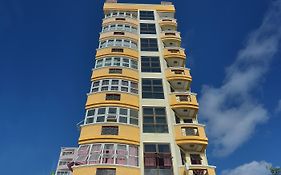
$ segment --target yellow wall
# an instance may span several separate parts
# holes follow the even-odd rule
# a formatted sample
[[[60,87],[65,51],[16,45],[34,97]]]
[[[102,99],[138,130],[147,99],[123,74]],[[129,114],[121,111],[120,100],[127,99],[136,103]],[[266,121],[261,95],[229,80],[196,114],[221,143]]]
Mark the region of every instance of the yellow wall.
[[[125,124],[111,123],[113,124],[106,123],[102,123],[104,124],[94,124],[81,126],[81,130],[80,134],[79,143],[80,144],[103,142],[116,143],[135,144],[139,145],[140,139],[140,129],[139,127]],[[101,135],[102,126],[119,126],[119,134],[117,135]]]
[[[73,175],[96,175],[96,169],[99,168],[116,168],[116,175],[140,175],[140,169],[136,167],[130,167],[122,166],[114,165],[116,166],[110,165],[112,166],[102,165],[88,165],[86,166],[79,166],[73,167]]]
[[[181,166],[180,168],[179,166],[179,175],[187,175],[185,168],[185,166]]]
[[[138,109],[139,105],[139,95],[135,95],[127,93],[113,92],[98,92],[100,93],[95,93],[89,94],[87,100],[86,105],[86,109],[94,107],[107,106],[116,106],[133,108]],[[105,100],[106,96],[106,93],[111,94],[121,94],[121,99],[120,101],[110,100]]]
[[[113,35],[115,34],[113,33],[117,31],[110,31],[112,32],[105,32],[100,34],[100,40],[105,40],[113,38],[119,38],[123,39],[127,38],[132,40],[136,42],[138,42],[139,37],[138,36],[138,35],[133,33],[124,31],[120,31],[120,32],[124,32],[124,35]]]
[[[187,101],[177,101],[176,96],[177,95],[185,95],[184,93],[182,94],[176,94],[172,93],[174,94],[170,94],[170,104],[172,108],[189,108],[197,110],[199,109],[199,107],[196,96],[192,94],[191,95],[191,102]]]
[[[112,23],[117,23],[117,22],[122,24],[124,23],[128,23],[133,25],[136,26],[138,25],[138,20],[136,19],[130,18],[126,17],[128,18],[122,17],[108,17],[110,18],[105,18],[103,21],[102,25],[104,26]],[[125,18],[125,20],[116,20],[116,18]]]
[[[133,49],[123,47],[123,51],[125,52],[112,52],[111,49],[114,48],[120,48],[118,47],[111,47],[107,48],[97,49],[96,55],[96,59],[101,58],[99,57],[112,56],[125,56],[133,58],[138,59],[138,51]]]
[[[171,80],[185,80],[189,81],[193,80],[191,78],[190,71],[187,69],[179,69],[167,68],[165,71],[166,77],[168,81]],[[184,70],[184,74],[176,74],[173,72],[171,71],[173,70]]]
[[[120,3],[105,3],[104,6],[104,11],[116,10],[129,11],[137,11],[138,9],[145,10],[156,10],[160,12],[175,12],[175,7],[172,5],[166,5],[144,4],[138,4]]]
[[[92,78],[91,76],[92,81],[93,81],[106,78],[120,78],[128,80],[138,81],[139,76],[138,71],[133,69],[122,67],[123,68],[119,67],[114,66],[116,67],[106,67],[95,69],[92,73]],[[111,68],[115,68],[122,69],[122,74],[109,74],[109,69]]]

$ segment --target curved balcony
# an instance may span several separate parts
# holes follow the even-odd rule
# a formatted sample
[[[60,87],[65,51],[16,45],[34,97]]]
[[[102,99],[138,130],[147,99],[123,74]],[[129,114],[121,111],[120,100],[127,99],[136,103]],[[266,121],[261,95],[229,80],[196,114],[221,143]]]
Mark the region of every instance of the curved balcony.
[[[185,168],[185,172],[189,175],[202,175],[200,174],[207,175],[216,175],[215,168],[216,168],[215,166],[203,165],[186,165]]]
[[[129,31],[115,30],[117,31],[112,31],[104,32],[100,33],[100,38],[98,39],[103,40],[104,40],[112,38],[126,38],[134,40],[137,42],[139,38],[137,34],[135,33],[127,32]]]
[[[168,66],[171,67],[183,67],[185,65],[185,61],[186,57],[185,50],[183,48],[177,47],[165,47],[164,50],[164,57],[167,62]]]
[[[86,103],[86,109],[103,106],[114,106],[127,107],[137,109],[139,108],[139,95],[135,94],[121,92],[115,91],[117,92],[109,91],[104,91],[102,92],[92,93],[88,94],[88,97]]]
[[[185,91],[189,90],[191,81],[192,81],[192,78],[190,74],[190,70],[186,68],[176,68],[170,67],[172,68],[167,68],[165,72],[167,80],[170,84],[172,89],[175,91]]]
[[[181,43],[181,40],[180,33],[176,31],[163,31],[160,35],[161,38],[164,44],[164,46],[180,47]]]
[[[91,78],[92,81],[107,78],[122,78],[134,81],[138,81],[139,79],[139,74],[138,70],[129,68],[122,67],[116,66],[113,66],[109,67],[104,67],[98,68],[93,70]]]
[[[139,54],[137,50],[131,48],[123,47],[119,47],[113,46],[111,47],[104,48],[98,49],[97,48],[96,57],[96,58],[108,56],[123,56],[132,57],[136,59],[140,58],[139,57]]]
[[[79,140],[79,144],[99,143],[103,142],[108,143],[117,143],[132,144],[139,145],[140,139],[140,129],[139,127],[125,124],[115,123],[103,123],[99,124],[96,124],[82,125]]]
[[[118,22],[119,23],[124,23],[131,24],[137,26],[138,26],[138,20],[136,18],[132,18],[125,16],[115,16],[111,17],[105,18],[103,20],[103,24],[101,25],[106,25]]]
[[[171,94],[170,95],[170,105],[177,115],[177,116],[181,117],[183,116],[193,118],[191,117],[196,117],[199,107],[199,105],[196,98],[196,94],[188,92],[175,92]]]
[[[177,23],[176,19],[172,18],[164,18],[160,19],[159,23],[161,27],[166,26],[170,26],[177,27]]]
[[[102,30],[101,34],[102,33],[110,32],[115,31],[124,31],[129,32],[134,34],[138,34],[138,26],[133,25],[125,23],[115,23],[113,24],[103,25]]]
[[[204,126],[199,124],[175,124],[174,127],[175,133],[175,137],[176,143],[180,146],[186,151],[192,151],[201,152],[205,150],[208,143],[208,140],[206,136]]]
[[[98,168],[105,168],[112,169],[116,169],[116,171],[115,175],[122,175],[126,174],[133,175],[139,175],[141,174],[140,169],[141,168],[128,166],[112,165],[81,165],[79,166],[74,166],[73,169],[73,175],[85,175],[96,174]]]

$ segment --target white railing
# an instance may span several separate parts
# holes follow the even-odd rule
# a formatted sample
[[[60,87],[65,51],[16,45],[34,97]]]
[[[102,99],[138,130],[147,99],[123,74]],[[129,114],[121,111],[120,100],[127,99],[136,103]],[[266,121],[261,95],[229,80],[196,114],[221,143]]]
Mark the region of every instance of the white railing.
[[[112,12],[105,14],[105,20],[106,18],[117,17],[128,17],[133,19],[137,19],[137,13],[135,12],[136,13],[132,12]]]
[[[102,41],[99,43],[99,49],[104,48],[115,46],[118,47],[124,47],[131,48],[137,50],[138,48],[137,44],[136,43],[136,42],[130,40],[124,39],[108,39],[110,40]]]

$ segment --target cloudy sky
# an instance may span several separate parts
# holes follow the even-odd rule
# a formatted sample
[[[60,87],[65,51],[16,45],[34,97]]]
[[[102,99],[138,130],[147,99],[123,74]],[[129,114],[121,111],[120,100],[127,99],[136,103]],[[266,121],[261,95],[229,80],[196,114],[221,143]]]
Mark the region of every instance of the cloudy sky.
[[[209,163],[217,166],[217,175],[265,175],[267,165],[281,166],[280,150],[281,144],[280,134],[281,112],[281,55],[280,51],[281,29],[281,0],[173,0],[177,10],[177,17],[182,38],[188,57],[187,67],[191,68],[193,78],[192,91],[198,93],[200,105],[200,121],[207,124],[207,132],[210,142],[208,149]],[[59,152],[61,146],[76,146],[79,133],[75,125],[83,119],[86,94],[89,90],[91,70],[101,24],[103,1],[91,0],[78,1],[72,0],[24,0],[0,0],[0,121],[1,125],[0,130],[2,134],[0,147],[2,151],[0,155],[1,173],[6,174],[18,174],[35,175],[44,175],[55,169]],[[159,3],[161,0],[128,0],[119,2],[144,3]]]

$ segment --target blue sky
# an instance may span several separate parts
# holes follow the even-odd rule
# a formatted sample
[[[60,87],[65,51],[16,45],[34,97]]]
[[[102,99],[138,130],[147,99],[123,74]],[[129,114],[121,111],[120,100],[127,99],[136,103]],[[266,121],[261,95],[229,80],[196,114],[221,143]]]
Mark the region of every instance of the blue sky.
[[[211,1],[203,0],[173,0],[177,10],[177,17],[182,38],[188,57],[187,67],[190,67],[193,78],[192,91],[197,92],[200,102],[200,117],[202,122],[207,124],[207,132],[210,142],[208,149],[209,163],[217,166],[217,175],[240,175],[252,173],[256,175],[264,174],[266,164],[281,165],[280,150],[281,97],[280,90],[281,61],[280,57],[281,23],[281,2],[266,0],[215,0]],[[66,0],[50,0],[46,1],[26,0],[0,0],[0,114],[1,150],[0,157],[1,173],[8,174],[45,175],[56,167],[60,146],[76,146],[79,133],[75,124],[83,119],[86,94],[89,90],[91,70],[101,28],[102,10],[103,1],[87,0],[82,1]],[[130,0],[131,3],[159,3],[159,1]]]

